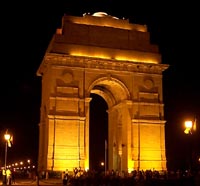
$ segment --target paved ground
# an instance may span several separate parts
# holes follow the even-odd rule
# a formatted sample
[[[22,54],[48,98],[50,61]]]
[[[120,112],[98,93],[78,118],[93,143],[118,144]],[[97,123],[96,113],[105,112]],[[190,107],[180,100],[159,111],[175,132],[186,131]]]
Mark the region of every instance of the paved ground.
[[[26,186],[24,185],[29,186],[29,185],[42,186],[42,185],[49,186],[53,186],[51,185],[58,186],[62,186],[62,180],[58,179],[47,179],[47,180],[45,179],[39,180],[39,182],[35,180],[27,179],[16,179],[14,183],[12,183],[12,185],[21,186]],[[2,181],[1,184],[2,186]]]
[[[61,179],[50,178],[48,179],[40,179],[39,182],[35,180],[29,179],[16,179],[15,183],[11,184],[14,186],[16,185],[17,186],[63,186],[62,181]],[[196,178],[195,176],[194,182],[191,182],[191,180],[169,180],[165,183],[157,184],[160,182],[155,182],[157,186],[161,185],[170,186],[179,186],[177,185],[186,186],[200,186],[200,174],[198,174]],[[3,185],[2,185],[2,181],[0,178],[0,185],[5,186]],[[68,186],[71,184],[69,183],[68,183]],[[141,185],[145,186],[143,184],[143,183]],[[195,184],[190,184],[193,183]],[[90,186],[92,185],[91,183]]]

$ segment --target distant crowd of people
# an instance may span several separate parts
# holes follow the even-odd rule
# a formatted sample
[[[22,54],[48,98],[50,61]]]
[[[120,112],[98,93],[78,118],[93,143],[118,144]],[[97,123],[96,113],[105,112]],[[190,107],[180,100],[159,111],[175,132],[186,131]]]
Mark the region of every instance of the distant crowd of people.
[[[174,185],[178,184],[183,181],[189,183],[185,185],[196,183],[200,184],[200,180],[197,178],[200,177],[200,171],[193,173],[189,171],[181,171],[179,170],[174,172],[164,171],[161,172],[154,170],[139,171],[135,170],[130,173],[124,171],[120,171],[108,170],[106,172],[102,170],[97,171],[95,170],[89,170],[87,171],[80,168],[75,167],[72,172],[67,169],[59,174],[52,173],[54,172],[45,171],[39,172],[42,174],[36,174],[36,176],[31,176],[28,174],[23,174],[23,172],[16,172],[11,169],[2,169],[2,179],[3,185],[11,185],[15,183],[15,177],[24,178],[24,177],[32,179],[36,179],[36,181],[39,181],[39,176],[41,180],[42,179],[47,179],[56,177],[60,179],[60,175],[62,180],[63,186],[72,185],[72,186],[83,185],[91,186],[94,185],[105,185],[114,186],[139,185],[143,184],[154,183],[158,185],[158,183],[164,184],[167,186],[173,183]]]
[[[196,174],[193,174],[189,171],[184,171],[184,172],[179,170],[175,172],[171,172],[165,171],[161,172],[154,170],[155,171],[150,170],[142,171],[144,170],[138,171],[135,170],[130,173],[123,172],[111,170],[112,171],[107,171],[106,173],[101,171],[99,172],[94,170],[89,171],[85,171],[80,169],[75,168],[73,172],[73,173],[68,174],[68,170],[64,171],[62,175],[63,185],[63,186],[67,186],[67,183],[71,183],[69,184],[73,186],[82,185],[92,186],[95,185],[123,186],[130,185],[145,185],[147,184],[164,185],[168,186],[181,184],[183,181],[185,184],[185,186],[191,186],[191,184],[196,186],[195,182],[196,183],[200,184],[200,180],[198,180],[199,175],[200,177],[200,172],[196,172]]]

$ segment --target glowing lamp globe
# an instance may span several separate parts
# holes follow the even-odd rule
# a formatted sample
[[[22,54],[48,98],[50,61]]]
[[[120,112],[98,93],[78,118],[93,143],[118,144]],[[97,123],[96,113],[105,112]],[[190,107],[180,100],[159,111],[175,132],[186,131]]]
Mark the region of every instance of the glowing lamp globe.
[[[4,137],[7,142],[10,138],[10,134],[5,134]]]

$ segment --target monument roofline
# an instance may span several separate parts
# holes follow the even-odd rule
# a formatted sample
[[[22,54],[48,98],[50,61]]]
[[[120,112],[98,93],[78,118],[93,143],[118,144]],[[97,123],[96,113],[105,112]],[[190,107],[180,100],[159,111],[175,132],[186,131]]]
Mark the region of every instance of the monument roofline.
[[[158,45],[152,44],[150,40],[150,34],[147,30],[146,25],[141,25],[129,23],[129,21],[108,15],[103,12],[99,12],[92,15],[89,14],[85,14],[81,17],[64,15],[62,19],[62,24],[61,28],[57,29],[48,47],[47,52],[50,53],[56,53],[72,55],[85,56],[115,59],[134,61],[139,61],[155,63],[161,63],[161,56]]]
[[[128,19],[120,19],[116,17],[112,16],[109,15],[103,12],[97,12],[93,14],[91,14],[93,15],[84,13],[82,17],[78,16],[74,16],[64,15],[62,21],[63,22],[70,22],[78,24],[91,25],[95,26],[108,27],[116,28],[126,30],[133,30],[143,32],[147,32],[147,26],[145,25],[136,24],[130,23]]]

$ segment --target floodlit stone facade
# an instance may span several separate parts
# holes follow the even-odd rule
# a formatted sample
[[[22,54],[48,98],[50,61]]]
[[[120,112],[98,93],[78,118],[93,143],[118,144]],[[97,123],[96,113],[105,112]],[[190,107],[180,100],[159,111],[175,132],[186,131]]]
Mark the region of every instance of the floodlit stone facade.
[[[168,68],[168,65],[161,64],[161,56],[157,45],[150,44],[150,35],[146,25],[133,24],[126,20],[115,18],[103,12],[99,12],[92,15],[84,15],[80,17],[64,15],[62,21],[62,26],[57,30],[52,39],[45,54],[42,62],[36,74],[42,77],[42,88],[41,111],[39,130],[39,147],[38,170],[49,170],[62,171],[67,169],[72,170],[76,167],[80,167],[83,169],[89,169],[89,129],[90,123],[89,119],[90,109],[90,94],[93,93],[100,95],[106,102],[108,106],[108,169],[121,170],[126,171],[147,169],[166,170],[165,128],[162,79],[162,72]]]

